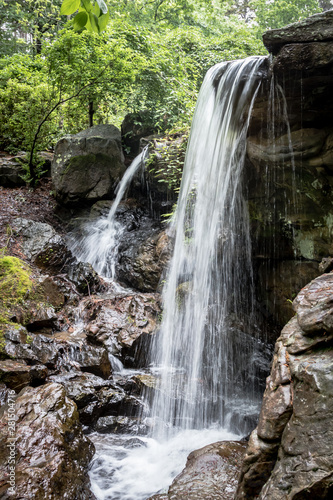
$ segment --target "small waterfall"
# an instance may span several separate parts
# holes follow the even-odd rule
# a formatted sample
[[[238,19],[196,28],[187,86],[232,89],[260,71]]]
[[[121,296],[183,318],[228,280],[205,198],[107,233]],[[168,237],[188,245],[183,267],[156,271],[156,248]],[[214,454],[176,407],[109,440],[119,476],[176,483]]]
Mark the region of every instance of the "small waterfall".
[[[118,186],[116,198],[113,203],[107,216],[98,218],[97,220],[87,222],[80,228],[81,236],[77,237],[76,231],[68,236],[68,245],[74,256],[80,261],[86,262],[90,263],[98,274],[107,278],[115,278],[115,270],[117,261],[120,238],[125,228],[115,219],[116,212],[133,178],[140,168],[143,170],[148,153],[148,146],[146,146],[138,156],[133,161],[126,171],[121,181]]]
[[[255,318],[253,304],[253,283],[248,213],[243,194],[242,173],[246,149],[246,137],[251,109],[260,84],[261,68],[266,58],[252,57],[245,60],[218,64],[209,70],[199,95],[186,156],[181,189],[173,228],[175,233],[175,248],[163,295],[164,309],[161,330],[153,347],[152,362],[161,370],[161,384],[153,404],[153,416],[158,419],[156,435],[164,438],[165,430],[174,427],[184,429],[219,427],[227,426],[231,416],[240,412],[251,413],[259,399],[254,376],[255,342],[251,334]]]

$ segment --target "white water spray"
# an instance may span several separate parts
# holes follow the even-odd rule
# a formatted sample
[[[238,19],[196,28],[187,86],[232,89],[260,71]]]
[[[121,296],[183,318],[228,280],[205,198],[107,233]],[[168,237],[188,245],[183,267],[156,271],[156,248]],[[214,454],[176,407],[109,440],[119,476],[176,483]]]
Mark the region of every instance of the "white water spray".
[[[147,156],[148,146],[146,146],[138,156],[133,161],[126,171],[118,186],[117,195],[106,217],[102,217],[92,222],[86,222],[81,228],[82,236],[78,238],[76,234],[69,235],[68,240],[68,245],[74,256],[80,261],[86,262],[90,263],[98,274],[107,278],[115,278],[116,267],[120,238],[125,228],[115,219],[116,212],[133,178],[140,168],[144,168],[145,161]]]

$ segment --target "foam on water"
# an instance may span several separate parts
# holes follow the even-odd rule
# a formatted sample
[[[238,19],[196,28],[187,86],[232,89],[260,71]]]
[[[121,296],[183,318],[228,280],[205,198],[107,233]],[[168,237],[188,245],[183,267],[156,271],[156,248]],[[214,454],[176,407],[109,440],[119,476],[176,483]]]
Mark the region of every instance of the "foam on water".
[[[166,492],[172,481],[184,468],[188,454],[192,451],[217,441],[237,440],[241,437],[224,430],[212,429],[208,430],[188,430],[180,432],[168,440],[158,441],[154,439],[145,437],[123,436],[111,434],[105,435],[95,433],[89,436],[95,445],[96,451],[89,474],[92,485],[92,490],[98,500],[144,500],[155,493],[160,492]]]

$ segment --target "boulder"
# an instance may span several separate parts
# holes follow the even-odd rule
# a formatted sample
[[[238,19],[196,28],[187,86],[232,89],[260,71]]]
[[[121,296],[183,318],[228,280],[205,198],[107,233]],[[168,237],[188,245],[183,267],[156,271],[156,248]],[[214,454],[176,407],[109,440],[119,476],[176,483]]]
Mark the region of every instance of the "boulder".
[[[121,253],[117,270],[119,280],[143,292],[154,292],[159,289],[163,274],[166,269],[171,257],[171,253],[172,249],[171,240],[166,231],[162,231],[152,235],[143,241],[141,245],[135,246],[129,246],[128,241],[121,244],[120,251]]]
[[[94,452],[94,446],[82,432],[75,403],[66,397],[65,389],[60,385],[52,383],[37,388],[27,387],[17,397],[15,403],[15,439],[13,449],[16,453],[15,478],[15,498],[54,499],[58,498],[71,499],[78,498],[86,500],[95,498],[89,490],[88,466]],[[13,497],[10,489],[9,463],[11,448],[7,446],[11,433],[9,425],[1,437],[0,484],[0,496],[5,500]],[[1,407],[1,416],[6,427],[9,414],[9,405]]]
[[[12,156],[0,153],[0,185],[6,187],[22,186],[26,184],[22,177],[26,173],[24,170],[20,161],[21,156]]]
[[[154,495],[148,500],[159,499],[182,500],[188,498],[194,500],[233,500],[235,491],[237,486],[237,477],[239,473],[241,461],[245,451],[246,444],[240,442],[231,441],[227,442],[219,442],[211,444],[193,452],[189,455],[184,469],[174,480],[168,491],[168,495]]]
[[[12,228],[16,234],[21,239],[20,243],[22,251],[26,258],[34,262],[41,253],[39,260],[43,263],[49,253],[50,254],[55,251],[59,246],[64,247],[59,251],[64,254],[65,245],[62,239],[50,225],[45,223],[35,221],[23,218],[15,218],[12,224]]]
[[[125,170],[120,131],[112,125],[97,125],[72,136],[68,135],[64,137],[57,143],[52,164],[52,178],[56,193],[56,197],[59,201],[68,205],[80,202],[93,202],[103,198],[113,198],[114,190]]]

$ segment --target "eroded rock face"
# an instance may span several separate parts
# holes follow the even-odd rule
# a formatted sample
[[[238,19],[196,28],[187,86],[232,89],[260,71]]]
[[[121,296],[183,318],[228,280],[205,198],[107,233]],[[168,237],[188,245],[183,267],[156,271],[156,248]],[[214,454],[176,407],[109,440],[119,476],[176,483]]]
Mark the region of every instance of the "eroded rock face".
[[[125,169],[124,160],[121,144],[121,135],[119,130],[112,125],[97,125],[75,135],[63,137],[57,144],[52,165],[52,178],[56,192],[56,196],[58,200],[68,205],[84,201],[92,202],[102,198],[113,198],[114,190]]]
[[[331,452],[333,445],[333,388],[332,377],[333,355],[333,334],[331,326],[333,311],[331,306],[333,274],[324,274],[314,280],[299,293],[294,302],[294,308],[297,314],[285,327],[276,343],[271,372],[268,378],[258,425],[251,435],[248,447],[244,459],[236,500],[258,498],[263,500],[269,498],[276,499],[329,498],[333,490],[333,460]]]
[[[274,292],[280,285],[276,272],[278,267],[291,268],[296,256],[302,271],[302,283],[297,283],[295,277],[298,273],[297,269],[284,278],[284,288],[290,292],[287,300],[291,301],[299,289],[298,284],[303,286],[315,277],[314,266],[319,264],[323,258],[330,258],[333,254],[332,238],[333,204],[332,198],[333,184],[332,172],[333,158],[333,131],[331,118],[333,110],[333,41],[333,11],[327,11],[281,29],[268,32],[264,35],[264,44],[274,54],[271,63],[272,86],[264,80],[254,105],[248,138],[246,175],[248,182],[248,194],[254,257],[260,271],[260,282],[267,281],[270,291],[260,286],[258,294],[267,313],[281,326],[292,317],[292,311],[281,297],[275,297]]]
[[[16,426],[15,433],[16,441],[15,445],[16,457],[15,497],[41,499],[50,498],[62,498],[70,500],[75,498],[88,499],[94,498],[89,489],[89,480],[87,472],[88,465],[94,452],[94,446],[83,434],[78,419],[78,415],[75,403],[66,397],[65,390],[61,385],[52,383],[38,388],[27,387],[17,397],[15,403]],[[5,446],[8,436],[6,428],[1,437],[1,464],[0,469],[1,479],[0,494],[2,499],[13,498],[8,495],[9,482],[7,461],[9,456],[9,448]],[[1,410],[3,420],[7,425],[8,413],[8,406],[4,406]]]

